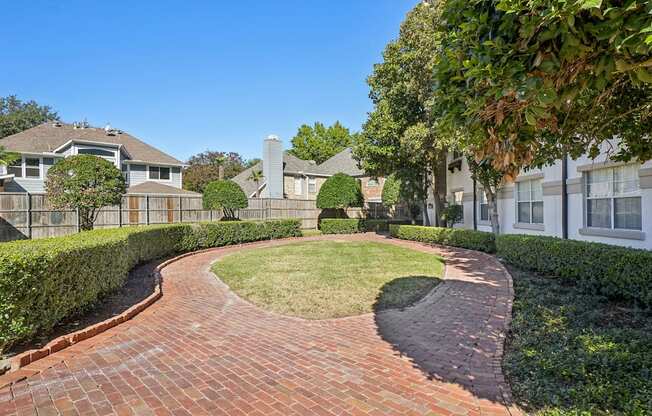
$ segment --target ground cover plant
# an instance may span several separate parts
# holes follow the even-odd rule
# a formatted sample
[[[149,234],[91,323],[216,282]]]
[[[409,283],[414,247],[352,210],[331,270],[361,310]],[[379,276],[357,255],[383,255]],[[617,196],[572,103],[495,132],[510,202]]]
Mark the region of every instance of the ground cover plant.
[[[410,305],[421,298],[436,286],[443,271],[443,260],[437,256],[385,243],[371,242],[318,241],[295,243],[276,247],[253,249],[230,255],[215,263],[212,271],[239,295],[257,305],[277,313],[313,319],[321,319],[348,316]]]
[[[514,279],[515,295],[511,333],[507,343],[503,367],[517,402],[527,410],[538,415],[609,415],[613,414],[636,415],[652,414],[652,313],[628,303],[617,303],[604,296],[590,293],[574,282],[537,275],[533,273],[510,269]]]

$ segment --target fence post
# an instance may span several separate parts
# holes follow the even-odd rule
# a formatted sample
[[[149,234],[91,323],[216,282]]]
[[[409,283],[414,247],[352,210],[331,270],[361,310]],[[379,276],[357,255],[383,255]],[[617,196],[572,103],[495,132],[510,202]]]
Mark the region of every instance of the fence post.
[[[209,221],[212,222],[213,220],[213,211],[211,208],[209,211]]]
[[[118,212],[119,216],[118,223],[119,228],[121,228],[123,224],[122,223],[122,196],[121,198],[118,207]]]
[[[179,222],[182,223],[183,221],[183,213],[182,202],[182,198],[180,195],[178,199],[179,203]]]
[[[149,195],[146,195],[146,225],[149,225],[150,223],[150,210],[149,199]]]
[[[78,207],[76,210],[76,226],[78,234],[80,231],[81,233],[80,216],[80,211]]]
[[[28,238],[31,239],[32,237],[32,202],[31,195],[30,193],[26,193],[27,211],[27,226]]]

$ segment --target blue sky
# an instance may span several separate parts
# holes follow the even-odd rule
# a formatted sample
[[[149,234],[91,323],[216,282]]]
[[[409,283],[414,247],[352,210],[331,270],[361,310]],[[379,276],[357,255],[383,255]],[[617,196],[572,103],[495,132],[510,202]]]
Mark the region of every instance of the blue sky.
[[[2,0],[0,96],[13,94],[53,106],[64,121],[88,120],[93,125],[104,126],[107,122],[140,138],[183,160],[195,153],[208,149],[240,152],[246,158],[259,157],[262,139],[270,133],[278,134],[287,145],[300,124],[318,121],[331,123],[337,120],[358,131],[371,107],[365,80],[381,57],[385,44],[397,36],[400,22],[418,0],[361,0],[139,1],[16,1]]]

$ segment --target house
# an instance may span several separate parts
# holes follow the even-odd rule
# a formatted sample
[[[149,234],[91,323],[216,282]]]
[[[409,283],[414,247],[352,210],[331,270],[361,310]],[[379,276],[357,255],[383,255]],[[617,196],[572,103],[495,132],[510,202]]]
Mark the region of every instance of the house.
[[[521,173],[513,183],[505,183],[498,192],[498,211],[501,233],[542,235],[628,246],[637,248],[652,249],[652,161],[624,163],[609,161],[609,150],[618,143],[605,143],[603,151],[599,157],[592,161],[587,155],[576,159],[561,160],[540,169],[531,169]],[[466,160],[457,154],[450,154],[447,178],[448,202],[463,206],[463,219],[457,227],[491,231],[487,201],[481,186],[472,180]],[[432,210],[429,211],[430,219],[434,218]]]
[[[345,173],[358,179],[366,202],[375,202],[380,203],[384,179],[372,177],[359,168],[357,162],[353,157],[352,151],[348,148],[335,155],[321,164],[311,161],[303,160],[283,150],[283,143],[275,136],[270,136],[263,143],[263,161],[235,176],[233,180],[238,183],[249,197],[315,200],[320,188],[327,178],[338,173]],[[251,173],[260,170],[263,174],[263,179],[257,183],[251,180]]]
[[[127,182],[127,194],[152,195],[200,195],[182,189],[182,170],[184,163],[147,144],[127,133],[110,127],[100,128],[91,127],[84,123],[67,124],[58,121],[48,122],[0,140],[0,145],[8,151],[20,154],[20,159],[8,167],[0,167],[0,191],[9,192],[43,193],[48,170],[60,159],[73,155],[86,154],[98,156],[111,162],[122,171]]]

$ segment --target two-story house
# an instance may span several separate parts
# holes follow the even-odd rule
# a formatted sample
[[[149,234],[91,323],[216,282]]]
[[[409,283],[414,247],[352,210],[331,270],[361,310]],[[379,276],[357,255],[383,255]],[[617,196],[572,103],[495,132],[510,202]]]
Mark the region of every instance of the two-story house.
[[[633,161],[626,163],[614,162],[609,159],[610,149],[619,145],[616,141],[610,144],[605,142],[603,152],[594,160],[585,155],[575,159],[560,160],[539,169],[532,169],[522,172],[513,183],[504,183],[499,190],[497,206],[501,233],[543,235],[642,248],[652,249],[652,161],[643,162]],[[461,155],[450,153],[447,178],[448,202],[463,206],[463,220],[455,226],[491,232],[487,199],[481,185],[473,181],[467,162]],[[431,209],[429,215],[432,221],[434,214]]]
[[[199,195],[182,189],[182,170],[184,163],[125,132],[110,127],[100,128],[91,127],[84,123],[67,124],[58,121],[48,122],[0,140],[0,145],[8,151],[20,154],[20,158],[8,167],[0,167],[0,192],[16,192],[45,193],[45,181],[49,168],[59,160],[68,156],[85,154],[98,156],[111,162],[122,171],[127,182],[127,194],[178,195]]]

